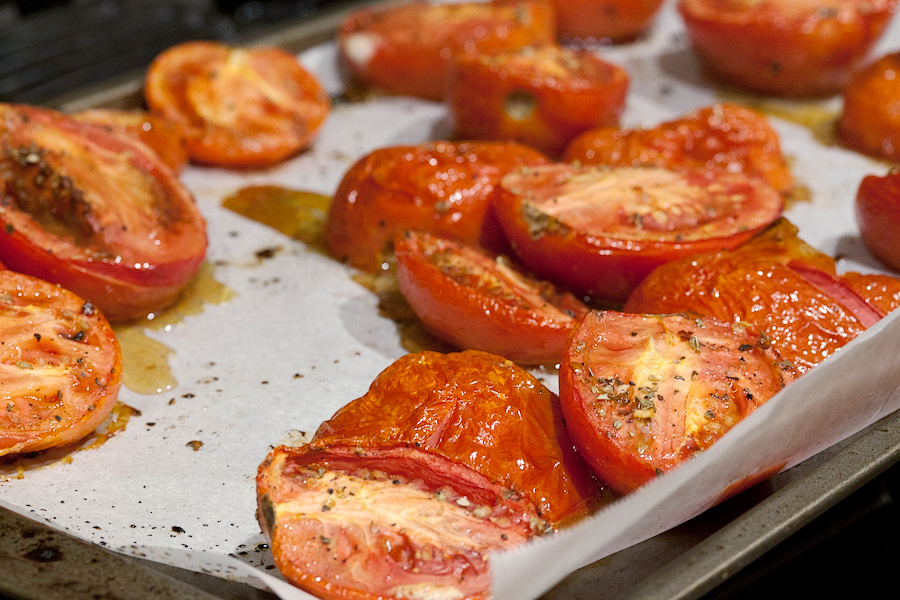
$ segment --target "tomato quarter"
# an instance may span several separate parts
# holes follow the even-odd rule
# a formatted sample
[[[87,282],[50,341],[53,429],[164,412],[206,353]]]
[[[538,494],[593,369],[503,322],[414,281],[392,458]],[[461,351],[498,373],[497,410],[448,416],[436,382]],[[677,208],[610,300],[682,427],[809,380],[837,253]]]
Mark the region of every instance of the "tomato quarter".
[[[126,134],[75,120],[49,109],[0,104],[0,226],[0,258],[8,268],[56,282],[101,308],[110,320],[134,319],[171,304],[200,267],[207,250],[206,224],[190,195],[156,154]]]
[[[391,92],[442,101],[446,90],[448,67],[452,59],[466,53],[494,54],[533,45],[552,43],[555,38],[554,15],[547,0],[493,0],[488,2],[433,3],[420,1],[396,7],[363,9],[352,14],[342,23],[337,35],[337,43],[343,60],[352,75],[362,83]]]
[[[680,0],[678,6],[694,48],[712,72],[724,81],[762,93],[780,95],[824,95],[839,91],[846,85],[853,71],[881,35],[896,8],[896,0],[765,0],[750,2],[743,0]]]
[[[302,67],[292,54],[277,48],[233,48],[217,42],[188,42],[170,48],[158,56],[148,68],[145,85],[145,95],[148,106],[182,127],[191,159],[196,162],[227,167],[263,167],[275,164],[308,147],[330,110],[330,99],[317,79]]]
[[[0,455],[30,452],[73,443],[92,432],[106,417],[115,405],[121,382],[122,356],[112,330],[100,311],[74,294],[56,285],[4,269],[0,274],[0,336],[3,340],[0,350],[0,394],[5,404],[0,411]]]
[[[457,137],[465,139],[510,140],[519,141],[551,155],[558,155],[575,136],[594,127],[617,124],[624,107],[628,88],[628,75],[624,69],[604,61],[589,51],[579,51],[553,46],[530,47],[513,52],[493,55],[471,54],[462,56],[453,63],[448,88],[448,103],[455,120]]]
[[[297,449],[277,448],[260,467],[257,483],[261,522],[270,539],[277,566],[288,580],[322,597],[369,599],[389,597],[434,597],[488,599],[490,582],[486,558],[490,552],[512,547],[584,515],[596,505],[599,487],[573,449],[563,425],[557,398],[528,373],[501,357],[470,351],[445,355],[432,352],[405,355],[378,376],[364,396],[350,403],[321,425],[309,445]]]
[[[576,329],[560,368],[560,395],[566,424],[578,448],[601,480],[620,492],[629,492],[656,476],[677,466],[698,451],[707,449],[733,426],[785,386],[793,377],[763,337],[740,326],[703,317],[682,315],[633,315],[609,311],[589,313]]]
[[[783,194],[790,192],[793,187],[793,179],[782,152],[778,135],[765,117],[746,107],[725,103],[702,108],[680,118],[646,129],[601,128],[587,132],[575,139],[564,152],[564,161],[590,165],[633,166],[656,166],[670,168],[709,168],[760,176],[766,179],[771,186]]]
[[[401,291],[415,313],[432,333],[462,348],[480,350],[503,356],[518,363],[531,364],[558,363],[566,343],[579,318],[588,312],[587,307],[571,294],[558,291],[553,285],[528,276],[503,257],[492,257],[478,250],[450,240],[425,233],[409,232],[398,237],[395,246],[398,279]]]
[[[779,217],[783,204],[781,196],[761,179],[740,174],[708,171],[675,171],[661,168],[627,167],[612,168],[554,165],[522,169],[503,178],[492,202],[504,231],[526,267],[549,280],[567,285],[586,294],[611,300],[625,300],[637,284],[656,266],[685,256],[715,249],[735,247]]]
[[[502,176],[520,166],[546,164],[549,160],[536,150],[514,143],[488,142],[458,143],[436,142],[419,146],[405,146],[379,149],[360,159],[345,175],[332,201],[325,229],[326,245],[332,256],[365,271],[377,271],[390,251],[394,236],[409,230],[422,230],[453,238],[472,245],[481,245],[498,251],[505,246],[505,239],[490,209],[490,196]]]

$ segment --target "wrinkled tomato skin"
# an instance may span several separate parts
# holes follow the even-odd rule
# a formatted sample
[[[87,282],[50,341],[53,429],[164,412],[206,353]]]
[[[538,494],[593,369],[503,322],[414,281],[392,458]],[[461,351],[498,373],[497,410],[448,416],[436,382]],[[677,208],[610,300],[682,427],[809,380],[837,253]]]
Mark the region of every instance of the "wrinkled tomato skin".
[[[629,82],[626,70],[600,59],[590,51],[579,51],[553,46],[527,48],[516,52],[494,55],[472,54],[460,57],[452,66],[447,100],[456,125],[456,137],[463,139],[512,140],[526,144],[552,156],[558,156],[569,142],[581,133],[596,127],[617,125],[625,104]]]
[[[330,110],[330,99],[319,81],[299,63],[294,55],[275,47],[233,48],[219,42],[197,41],[173,46],[156,57],[147,72],[144,91],[148,107],[181,126],[185,137],[188,154],[193,162],[230,168],[258,168],[272,166],[308,147],[312,142]]]
[[[650,27],[657,12],[662,4],[662,0],[553,0],[556,11],[558,35],[560,39],[583,38],[607,39],[613,42],[625,42],[633,40]]]
[[[860,184],[855,201],[856,218],[861,237],[867,249],[881,262],[895,271],[900,271],[900,216],[900,173],[891,173],[882,177],[873,175],[866,176]]]
[[[473,351],[444,355],[432,352],[405,355],[377,377],[365,395],[347,405],[320,426],[310,443],[300,448],[276,448],[259,468],[257,483],[261,525],[269,537],[278,568],[292,582],[327,599],[407,597],[414,585],[425,585],[450,597],[480,600],[490,598],[486,553],[523,544],[530,538],[584,516],[597,505],[599,486],[574,449],[563,424],[557,398],[531,375],[501,357]],[[356,498],[365,498],[363,506],[355,507]]]
[[[141,111],[129,111],[109,109],[90,109],[72,115],[75,119],[109,127],[119,128],[138,138],[155,152],[173,172],[180,173],[188,162],[186,143],[180,127],[160,115]]]
[[[490,197],[497,183],[504,174],[522,166],[545,164],[550,161],[538,151],[519,144],[499,142],[436,142],[430,144],[379,149],[360,159],[344,176],[333,198],[325,228],[326,247],[333,257],[364,271],[376,272],[390,252],[394,236],[408,230],[423,230],[500,252],[505,246],[505,239],[490,209]]]
[[[527,46],[551,43],[555,37],[555,24],[552,9],[547,0],[494,0],[486,3],[468,2],[445,4],[418,1],[392,8],[366,8],[351,14],[342,24],[337,34],[337,42],[342,62],[354,78],[365,85],[394,93],[441,101],[446,91],[448,69],[452,59],[466,53],[494,54]]]
[[[784,96],[814,96],[834,93],[846,86],[853,71],[878,39],[896,8],[896,0],[853,0],[803,1],[769,0],[749,3],[736,0],[680,0],[678,8],[686,24],[688,35],[697,53],[712,73],[724,81],[759,93]]]
[[[560,368],[560,397],[568,429],[580,451],[599,478],[618,492],[627,493],[685,461],[697,452],[708,448],[734,425],[783,388],[793,375],[778,365],[778,355],[759,334],[705,317],[682,315],[639,315],[595,311],[586,316],[577,327]]]
[[[401,291],[415,313],[431,332],[461,348],[480,350],[503,356],[520,364],[543,364],[558,363],[569,336],[581,316],[587,313],[587,307],[571,294],[559,292],[551,285],[528,276],[504,261],[453,241],[423,233],[410,232],[398,237],[395,243],[397,274]]]
[[[838,126],[838,137],[843,145],[862,153],[896,162],[900,161],[900,79],[896,76],[900,69],[900,53],[892,53],[887,55],[853,75],[843,94],[843,109]]]
[[[312,442],[326,445],[336,442],[365,445],[372,442],[408,443],[452,459],[511,489],[519,490],[538,507],[540,515],[554,525],[587,514],[599,489],[579,457],[571,453],[572,447],[562,421],[557,398],[530,374],[504,358],[484,352],[470,350],[444,355],[430,351],[408,355],[398,360],[375,379],[366,395],[344,407],[319,428]],[[483,446],[485,440],[490,440],[490,447]]]
[[[207,249],[206,223],[189,193],[155,153],[126,134],[75,120],[49,109],[0,104],[0,138],[3,144],[1,159],[6,177],[0,180],[0,258],[8,268],[58,283],[99,307],[110,320],[119,321],[141,317],[171,304],[199,269]]]
[[[769,335],[773,347],[802,374],[806,372],[866,329],[864,322],[877,321],[879,313],[874,307],[866,310],[864,300],[857,296],[851,304],[841,303],[837,297],[853,295],[850,287],[835,284],[833,259],[811,249],[796,238],[796,228],[784,221],[733,251],[704,254],[663,265],[650,274],[633,293],[623,307],[626,312],[663,314],[689,311],[713,317],[726,322],[746,322],[751,328]]]
[[[592,165],[631,166],[649,165],[670,168],[710,168],[761,176],[775,189],[786,195],[793,187],[793,179],[782,152],[778,134],[764,116],[748,108],[739,105],[724,103],[701,108],[682,117],[647,129],[600,128],[582,134],[567,147],[563,156],[564,161]]]
[[[66,445],[77,441],[94,431],[115,406],[121,383],[122,356],[111,327],[100,312],[82,299],[61,287],[36,278],[3,269],[0,273],[0,335],[4,341],[0,348],[0,390],[6,406],[0,415],[0,456],[30,452]]]
[[[514,250],[527,268],[555,283],[563,284],[580,293],[606,300],[622,302],[653,269],[664,263],[697,253],[736,247],[779,217],[783,204],[782,197],[762,180],[742,175],[702,171],[679,172],[656,168],[612,168],[555,165],[520,170],[503,178],[492,200],[499,221]],[[669,209],[669,191],[677,196],[678,212]],[[637,226],[636,211],[645,211],[646,217]],[[730,204],[732,198],[741,198],[740,209]],[[596,179],[598,183],[581,184],[582,179]],[[592,193],[589,186],[601,187],[600,192]],[[712,204],[719,204],[722,210],[709,210]]]

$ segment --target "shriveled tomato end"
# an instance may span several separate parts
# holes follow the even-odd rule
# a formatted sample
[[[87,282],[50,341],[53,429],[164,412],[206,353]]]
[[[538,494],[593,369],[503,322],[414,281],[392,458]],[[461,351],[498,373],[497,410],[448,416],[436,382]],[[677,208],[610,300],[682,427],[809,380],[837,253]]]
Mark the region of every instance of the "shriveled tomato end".
[[[796,227],[783,220],[733,251],[709,253],[669,263],[658,268],[643,281],[625,304],[625,311],[657,314],[690,311],[712,316],[725,321],[746,322],[753,328],[766,333],[783,358],[792,362],[800,372],[806,372],[862,332],[885,312],[866,295],[861,296],[836,277],[834,259],[813,249],[798,238]]]

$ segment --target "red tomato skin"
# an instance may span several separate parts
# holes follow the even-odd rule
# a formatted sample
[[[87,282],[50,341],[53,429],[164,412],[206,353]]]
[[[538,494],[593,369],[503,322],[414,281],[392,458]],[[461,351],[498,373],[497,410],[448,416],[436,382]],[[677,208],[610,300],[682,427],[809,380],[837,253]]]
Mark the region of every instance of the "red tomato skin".
[[[614,42],[625,42],[632,41],[651,26],[655,16],[662,4],[662,0],[553,0],[556,11],[558,33],[559,39],[583,38],[608,39]]]
[[[533,45],[552,43],[555,38],[555,22],[552,8],[547,0],[493,0],[487,3],[465,2],[441,5],[420,1],[392,8],[367,8],[353,13],[343,22],[337,34],[337,41],[342,62],[358,82],[390,92],[441,101],[446,91],[448,69],[452,58],[471,52],[493,54]]]
[[[100,311],[64,288],[33,277],[3,269],[0,273],[0,333],[4,341],[0,355],[0,389],[6,403],[0,422],[0,456],[30,452],[63,446],[77,441],[94,431],[115,406],[121,384],[122,358],[120,349],[110,326]]]
[[[878,260],[895,271],[900,271],[900,247],[897,242],[900,231],[900,173],[890,173],[882,177],[873,175],[866,176],[860,184],[855,201],[855,211],[861,237],[866,247]]]
[[[623,68],[604,61],[590,51],[579,51],[553,46],[545,46],[496,55],[471,54],[460,57],[452,66],[447,100],[456,123],[456,137],[463,139],[513,140],[526,144],[552,156],[558,156],[569,142],[581,133],[596,127],[617,125],[625,104],[629,81],[627,73]]]
[[[752,329],[768,334],[774,348],[802,374],[806,372],[866,329],[854,311],[859,309],[858,302],[848,307],[840,302],[834,295],[851,294],[849,286],[843,287],[836,293],[829,283],[834,277],[834,260],[802,243],[796,236],[797,228],[783,220],[774,227],[734,250],[703,254],[667,264],[658,268],[639,285],[623,307],[626,312],[665,314],[681,312],[704,314],[726,322],[747,322]],[[816,271],[821,275],[809,278],[808,273]]]
[[[850,148],[868,155],[896,162],[900,161],[900,81],[895,74],[900,71],[900,53],[890,53],[870,65],[854,73],[843,93],[843,109],[838,126],[838,137],[842,144]]]
[[[812,96],[833,94],[846,86],[851,74],[881,35],[896,7],[896,0],[830,0],[826,2],[788,2],[777,0],[749,3],[732,0],[680,0],[678,6],[694,48],[708,68],[722,80],[759,93],[786,96]]]
[[[400,597],[389,585],[415,583],[454,588],[454,597],[483,600],[490,597],[485,553],[525,543],[532,536],[586,515],[597,503],[598,484],[574,450],[564,426],[557,398],[531,375],[505,359],[482,352],[469,351],[444,355],[432,352],[405,355],[377,377],[365,395],[347,405],[322,424],[307,447],[275,449],[261,466],[257,480],[261,524],[270,538],[278,569],[292,582],[327,599]],[[395,503],[397,512],[411,512],[410,501],[423,502],[420,492],[435,502],[435,492],[446,491],[448,505],[440,514],[482,506],[507,515],[498,520],[481,515],[429,546],[409,531],[400,539],[393,533],[388,544],[377,542],[384,530],[377,524],[398,522],[392,511],[378,512],[386,503],[373,501],[365,508],[371,515],[335,529],[313,529],[309,521],[325,521],[320,510],[292,513],[289,506],[312,488],[306,481],[331,478],[334,473],[354,475],[408,495]],[[342,518],[340,488],[334,485],[336,504],[328,510],[327,519]],[[349,569],[342,568],[342,539],[360,540],[346,556]],[[336,560],[322,550],[322,537],[337,542]],[[354,533],[368,527],[368,535]],[[465,536],[471,543],[458,543]]]
[[[780,216],[783,205],[782,197],[761,180],[737,174],[726,174],[703,171],[676,172],[663,169],[582,167],[574,165],[555,165],[521,170],[503,178],[492,199],[492,204],[508,239],[525,266],[548,280],[566,285],[581,293],[612,301],[624,301],[640,282],[657,266],[687,256],[716,249],[737,247]],[[704,196],[677,214],[662,209],[663,219],[687,223],[677,232],[664,223],[657,229],[640,234],[637,228],[621,233],[587,230],[594,227],[590,218],[580,214],[596,204],[605,213],[596,217],[623,231],[632,217],[629,207],[614,206],[617,199],[598,203],[592,198],[583,203],[589,207],[581,212],[576,205],[571,218],[579,221],[575,227],[547,214],[547,210],[566,210],[562,198],[578,192],[577,176],[604,172],[623,179],[627,184],[616,188],[624,193],[643,189],[640,184],[627,183],[631,179],[655,178],[657,174]],[[705,203],[712,202],[704,190],[717,189],[721,182],[735,194],[749,200],[745,211],[722,216],[721,225],[702,224]],[[636,197],[635,206],[648,203]]]
[[[126,134],[75,120],[45,108],[0,104],[0,132],[7,150],[1,158],[11,176],[0,181],[3,197],[0,203],[0,259],[8,268],[58,283],[98,306],[110,320],[120,321],[137,318],[170,305],[198,270],[205,257],[207,242],[205,222],[189,193],[155,153]],[[33,204],[59,202],[59,210],[83,211],[75,224],[62,221],[52,226],[66,230],[61,236],[50,231],[19,205],[18,194],[38,199]],[[59,189],[36,184],[40,177],[53,181],[59,177]],[[133,186],[127,191],[135,196],[120,196],[121,189],[109,185]],[[81,243],[72,243],[72,237],[87,236]],[[30,162],[33,154],[40,162]]]
[[[374,443],[407,443],[452,459],[505,486],[519,491],[536,505],[541,516],[556,525],[587,514],[596,500],[597,485],[578,456],[574,455],[559,409],[558,398],[527,372],[505,358],[479,351],[469,350],[445,355],[429,352],[405,355],[376,377],[366,395],[345,406],[319,428],[312,442],[324,445],[340,442],[364,446]]]
[[[529,278],[488,255],[450,240],[425,233],[410,232],[398,237],[395,243],[397,274],[401,291],[416,315],[431,332],[461,348],[479,350],[503,356],[519,364],[543,364],[558,363],[571,331],[588,309],[574,296],[556,291],[551,285]]]
[[[587,132],[576,138],[566,149],[562,159],[566,162],[578,162],[589,165],[634,166],[648,165],[670,168],[710,168],[761,176],[774,188],[784,195],[793,190],[793,179],[782,152],[778,134],[764,116],[749,108],[734,104],[721,103],[698,109],[680,118],[646,129],[601,128]]]
[[[301,66],[294,55],[275,47],[233,48],[219,42],[195,41],[173,46],[156,57],[148,69],[144,88],[145,98],[149,107],[182,127],[190,159],[197,163],[232,168],[261,168],[275,165],[309,146],[330,111],[330,99],[319,81]]]
[[[538,151],[519,144],[498,142],[437,142],[418,146],[405,146],[379,149],[360,159],[344,176],[333,198],[325,228],[326,247],[333,257],[367,272],[378,271],[390,251],[394,237],[408,230],[422,230],[499,251],[505,247],[505,239],[490,209],[490,197],[497,183],[504,174],[522,166],[545,164],[550,161]]]
[[[584,318],[573,335],[560,368],[560,397],[566,424],[579,450],[599,478],[617,492],[627,493],[687,460],[696,452],[706,449],[729,429],[791,381],[791,373],[778,366],[778,356],[760,335],[711,318],[685,315],[642,315],[594,311]],[[644,354],[656,354],[666,360],[663,365],[641,363]]]

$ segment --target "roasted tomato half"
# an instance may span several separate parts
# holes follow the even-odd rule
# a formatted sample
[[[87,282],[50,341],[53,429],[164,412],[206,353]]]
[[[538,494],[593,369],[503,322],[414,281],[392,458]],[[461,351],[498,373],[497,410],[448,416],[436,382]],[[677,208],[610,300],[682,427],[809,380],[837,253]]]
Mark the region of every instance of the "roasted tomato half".
[[[751,109],[733,104],[717,104],[696,110],[678,119],[645,129],[601,128],[587,132],[575,139],[565,151],[564,160],[590,165],[633,166],[656,166],[670,168],[709,168],[761,176],[774,188],[784,195],[793,189],[793,179],[782,152],[778,135],[766,118]]]
[[[165,164],[178,174],[188,162],[187,146],[180,127],[161,115],[140,111],[128,111],[108,109],[91,109],[72,114],[75,119],[109,127],[119,128],[138,138],[158,154]]]
[[[501,176],[522,166],[546,164],[549,160],[536,150],[514,143],[487,142],[465,143],[436,142],[430,144],[379,149],[360,159],[345,175],[332,201],[325,229],[326,245],[332,256],[365,271],[375,271],[379,269],[396,235],[408,230],[422,230],[454,238],[472,245],[481,245],[494,250],[504,249],[505,241],[490,207],[490,196]]]
[[[617,125],[625,104],[628,87],[628,77],[625,69],[604,61],[593,53],[554,46],[530,47],[509,53],[493,55],[475,54],[464,55],[453,63],[448,88],[448,101],[456,126],[456,136],[463,139],[515,140],[552,155],[558,155],[577,135],[596,127]]]
[[[860,184],[855,201],[856,217],[862,239],[868,250],[879,260],[892,269],[900,271],[900,197],[900,172],[894,172],[882,177],[873,175],[866,176]]]
[[[448,67],[452,59],[466,53],[493,54],[529,46],[552,43],[555,38],[554,16],[548,0],[493,0],[489,2],[432,3],[420,1],[396,7],[363,9],[352,14],[343,22],[337,34],[337,42],[342,59],[355,79],[363,84],[395,93],[442,101],[446,90]]]
[[[566,165],[522,169],[503,178],[492,200],[498,218],[513,247],[526,267],[549,280],[567,285],[578,291],[599,298],[623,302],[643,278],[658,265],[689,255],[721,248],[734,248],[777,219],[783,207],[782,197],[761,179],[737,173],[705,171],[679,171],[650,167],[629,167],[609,168]]]
[[[835,276],[833,260],[804,244],[796,236],[797,229],[785,221],[781,222],[735,250],[704,254],[669,263],[654,270],[633,293],[623,308],[627,312],[660,314],[690,312],[708,315],[726,322],[743,322],[768,336],[773,347],[801,373],[806,372],[880,319],[885,314],[877,305],[869,304],[848,285]]]
[[[524,273],[503,256],[495,257],[463,244],[426,233],[408,232],[395,240],[398,279],[401,291],[415,313],[433,334],[462,348],[487,351],[524,364],[558,363],[570,333],[588,308],[572,294],[559,291],[552,284],[538,280]]]
[[[501,357],[471,351],[446,355],[429,352],[404,356],[376,378],[367,394],[347,405],[320,427],[309,445],[299,448],[276,448],[260,467],[257,483],[261,522],[270,539],[277,566],[289,581],[323,598],[408,598],[433,597],[488,599],[490,582],[486,554],[514,546],[585,514],[595,505],[599,488],[568,440],[556,397],[529,374]]]
[[[744,324],[735,325],[704,317],[683,315],[635,315],[609,311],[589,313],[576,329],[560,367],[560,396],[567,427],[581,453],[601,480],[620,492],[630,492],[655,476],[669,470],[713,444],[734,425],[793,380],[791,368],[784,365],[765,337],[747,330]]]
[[[765,0],[749,2],[742,0],[680,0],[678,6],[694,48],[710,70],[724,81],[761,93],[777,95],[824,95],[839,91],[848,83],[851,74],[880,36],[896,8],[896,0]]]
[[[0,258],[8,268],[61,284],[100,308],[111,321],[135,318],[170,305],[201,266],[207,247],[206,224],[189,193],[157,155],[129,135],[78,121],[49,109],[0,104],[0,245]]]
[[[300,65],[295,56],[278,48],[233,48],[217,42],[187,42],[173,47],[160,54],[149,67],[145,83],[145,95],[148,106],[182,127],[190,157],[195,162],[227,167],[263,167],[273,165],[305,148],[310,144],[330,110],[330,99],[317,79]]]
[[[122,356],[111,327],[96,308],[60,286],[8,270],[1,270],[0,275],[0,363],[0,395],[6,405],[0,413],[0,456],[46,449],[75,442],[92,432],[106,417],[115,405],[121,384]]]
[[[633,40],[650,27],[657,12],[662,4],[662,0],[552,0],[556,10],[558,35],[560,39],[583,38],[608,39],[614,42],[625,42]]]
[[[838,137],[844,145],[865,154],[890,160],[900,163],[900,78],[896,77],[900,70],[900,53],[891,53],[853,75],[843,94],[843,110],[838,126]]]

